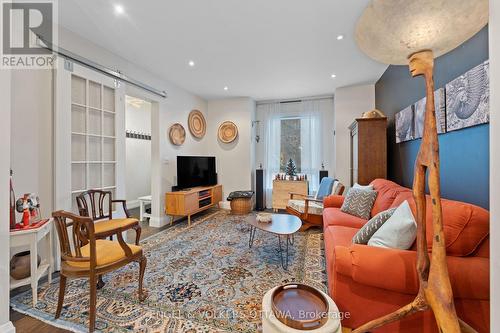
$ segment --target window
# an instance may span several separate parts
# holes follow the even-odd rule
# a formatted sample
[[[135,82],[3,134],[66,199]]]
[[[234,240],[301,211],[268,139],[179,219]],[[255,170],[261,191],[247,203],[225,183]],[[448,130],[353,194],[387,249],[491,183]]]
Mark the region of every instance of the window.
[[[314,193],[319,185],[319,171],[323,162],[329,162],[333,143],[333,134],[330,140],[323,135],[325,129],[329,131],[333,129],[333,105],[332,98],[301,101],[263,103],[257,106],[257,118],[264,126],[263,140],[256,145],[256,159],[258,163],[262,163],[264,171],[267,207],[272,207],[272,193],[273,181],[278,173],[286,173],[286,163],[292,158],[296,167],[296,172],[307,177],[309,184],[309,193]],[[322,149],[326,143],[327,149]]]
[[[295,164],[297,169],[297,173],[301,173],[301,119],[297,117],[298,118],[285,118],[281,119],[281,123],[280,144],[280,172],[285,172],[287,163],[289,159],[293,160]]]

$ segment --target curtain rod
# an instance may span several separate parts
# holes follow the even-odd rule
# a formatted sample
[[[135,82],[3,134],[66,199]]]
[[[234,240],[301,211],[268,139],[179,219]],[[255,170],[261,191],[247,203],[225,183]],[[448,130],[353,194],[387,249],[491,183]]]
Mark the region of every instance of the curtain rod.
[[[256,105],[260,105],[278,103],[282,104],[300,102],[312,100],[318,100],[333,99],[335,95],[323,95],[319,96],[315,96],[299,98],[284,99],[280,100],[279,99],[275,100],[268,100],[258,101],[257,100]]]
[[[41,46],[71,61],[73,61],[91,69],[95,70],[112,78],[123,81],[150,92],[163,98],[167,98],[167,92],[157,89],[123,74],[118,71],[109,68],[99,64],[91,60],[78,55],[70,51],[63,48],[57,46],[46,40],[42,36],[38,35],[37,36],[43,43]]]

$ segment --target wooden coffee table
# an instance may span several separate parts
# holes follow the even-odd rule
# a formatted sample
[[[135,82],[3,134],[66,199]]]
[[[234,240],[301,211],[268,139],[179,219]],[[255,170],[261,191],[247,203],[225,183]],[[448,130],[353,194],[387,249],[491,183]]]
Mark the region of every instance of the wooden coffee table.
[[[289,245],[293,245],[294,240],[293,235],[301,228],[302,224],[301,220],[297,216],[284,214],[272,214],[272,222],[268,223],[257,221],[256,216],[248,216],[245,221],[250,225],[250,233],[249,246],[251,249],[255,238],[255,234],[257,229],[274,234],[278,236],[278,251],[283,269],[287,270],[288,266]],[[283,257],[282,237],[285,238],[285,260]]]

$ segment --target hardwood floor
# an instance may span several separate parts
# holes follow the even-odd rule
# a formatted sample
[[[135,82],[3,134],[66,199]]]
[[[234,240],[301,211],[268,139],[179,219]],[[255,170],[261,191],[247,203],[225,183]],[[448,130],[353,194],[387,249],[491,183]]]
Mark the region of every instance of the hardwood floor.
[[[10,318],[14,325],[17,333],[29,333],[33,332],[40,333],[65,333],[69,331],[52,326],[34,318],[24,315],[11,309],[10,314]]]

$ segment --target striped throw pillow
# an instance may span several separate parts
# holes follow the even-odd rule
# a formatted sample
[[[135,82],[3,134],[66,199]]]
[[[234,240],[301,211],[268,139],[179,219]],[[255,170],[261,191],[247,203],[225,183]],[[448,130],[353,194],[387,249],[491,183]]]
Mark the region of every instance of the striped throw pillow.
[[[376,191],[351,188],[348,192],[341,208],[341,211],[367,220],[370,219],[370,213],[377,196],[377,192]]]
[[[355,235],[352,240],[353,243],[358,244],[367,244],[369,240],[375,233],[393,214],[397,207],[381,212],[369,220]]]

